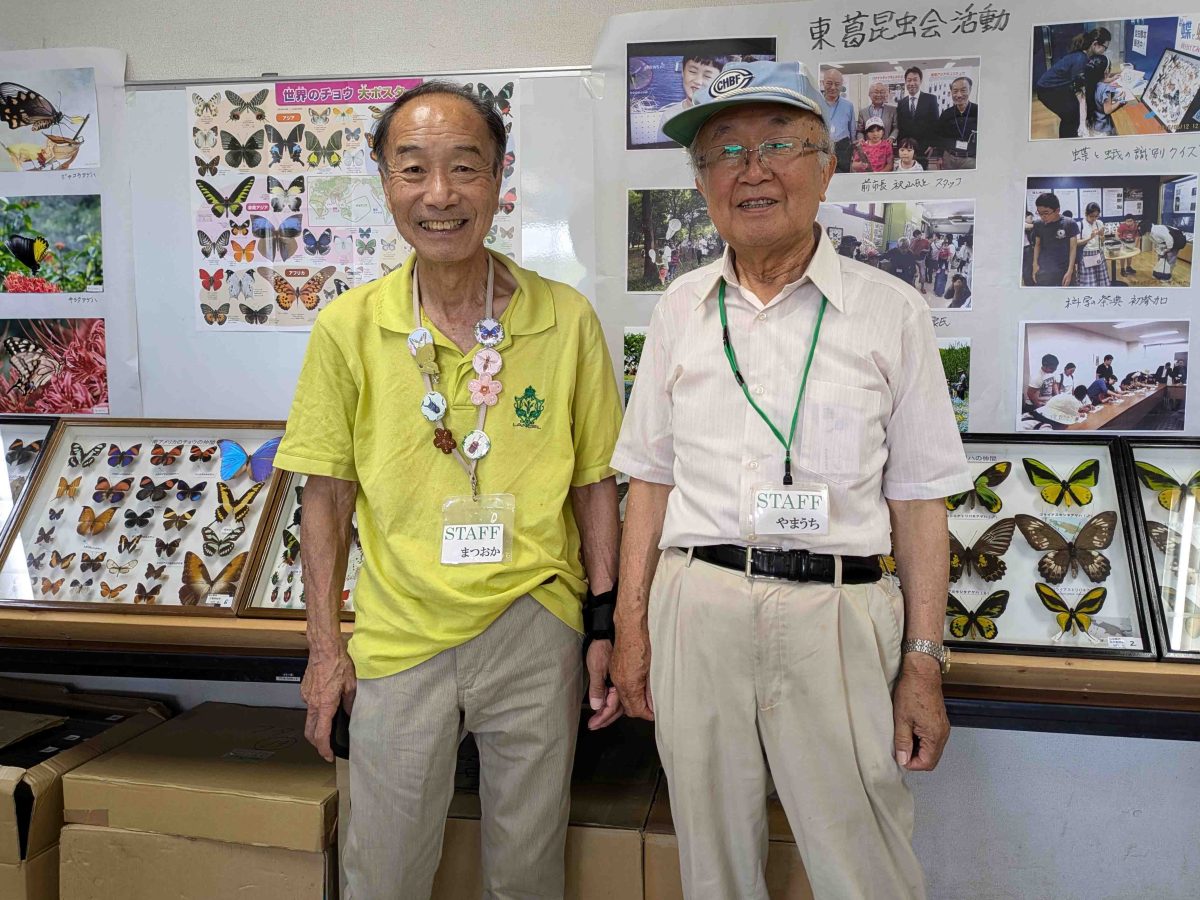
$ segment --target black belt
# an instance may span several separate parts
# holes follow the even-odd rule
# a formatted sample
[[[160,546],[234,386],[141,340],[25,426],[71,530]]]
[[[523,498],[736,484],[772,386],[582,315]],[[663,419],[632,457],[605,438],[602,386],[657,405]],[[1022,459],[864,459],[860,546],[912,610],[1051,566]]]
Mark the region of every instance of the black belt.
[[[837,560],[841,560],[841,582],[847,584],[873,583],[882,577],[882,567],[878,556],[860,557],[812,553],[806,550],[782,550],[724,544],[692,547],[692,556],[702,561],[741,572],[750,577],[761,577],[804,582],[834,583],[836,576]]]

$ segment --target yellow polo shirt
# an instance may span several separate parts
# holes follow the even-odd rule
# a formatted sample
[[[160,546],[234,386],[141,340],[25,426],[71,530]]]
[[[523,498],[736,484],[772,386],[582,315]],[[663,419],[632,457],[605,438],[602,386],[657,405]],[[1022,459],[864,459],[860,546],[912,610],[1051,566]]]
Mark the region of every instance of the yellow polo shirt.
[[[502,355],[501,391],[484,424],[493,446],[477,467],[480,493],[511,493],[517,500],[511,564],[441,565],[441,506],[447,498],[471,493],[467,476],[455,459],[433,446],[434,427],[419,412],[425,386],[406,344],[413,325],[411,279],[415,256],[391,275],[344,293],[318,315],[310,339],[276,466],[285,470],[358,481],[357,521],[365,559],[354,593],[356,617],[350,651],[359,678],[380,678],[410,668],[483,632],[514,600],[527,592],[574,630],[582,631],[580,598],[586,588],[579,533],[568,496],[569,487],[596,483],[614,474],[609,464],[620,426],[621,409],[611,362],[598,318],[587,299],[567,285],[547,280],[499,255],[492,255],[513,274],[518,287],[500,319],[506,336],[496,348]],[[475,347],[465,355],[423,316],[422,324],[433,333],[441,381],[435,386],[450,402],[446,422],[458,442],[474,428],[477,412],[468,392]]]

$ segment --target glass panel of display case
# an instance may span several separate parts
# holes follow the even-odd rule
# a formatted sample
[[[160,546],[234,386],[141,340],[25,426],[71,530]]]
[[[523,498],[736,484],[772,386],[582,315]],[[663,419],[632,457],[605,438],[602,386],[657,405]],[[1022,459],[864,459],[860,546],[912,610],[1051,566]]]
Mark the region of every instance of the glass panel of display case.
[[[1128,501],[1117,480],[1117,445],[1112,439],[1063,439],[1025,441],[1006,436],[968,435],[963,438],[975,487],[947,499],[951,552],[951,583],[947,600],[945,640],[955,649],[983,649],[1070,655],[1152,655],[1138,578],[1134,577],[1137,543],[1129,531]]]
[[[3,524],[0,533],[7,530],[10,524],[11,515],[29,482],[35,466],[47,444],[56,419],[40,417],[5,417],[0,420],[0,443],[5,449],[4,457],[5,477],[0,480],[0,520]]]
[[[1200,531],[1200,442],[1178,439],[1168,442],[1129,440],[1138,494],[1138,507],[1142,515],[1141,528],[1156,621],[1165,656],[1200,660]]]
[[[288,472],[281,481],[281,499],[278,513],[272,521],[270,542],[261,558],[264,562],[251,580],[245,598],[240,601],[239,615],[251,617],[279,617],[303,619],[305,615],[305,596],[300,557],[300,525],[303,513],[303,494],[307,476]],[[355,521],[352,525],[351,544],[341,602],[341,613],[344,620],[353,620],[353,592],[364,559]]]
[[[45,608],[159,613],[233,614],[235,591],[246,569],[262,515],[271,500],[274,451],[282,432],[282,424],[112,420],[64,420],[54,435],[17,514],[18,519],[3,547],[6,558],[0,604]]]

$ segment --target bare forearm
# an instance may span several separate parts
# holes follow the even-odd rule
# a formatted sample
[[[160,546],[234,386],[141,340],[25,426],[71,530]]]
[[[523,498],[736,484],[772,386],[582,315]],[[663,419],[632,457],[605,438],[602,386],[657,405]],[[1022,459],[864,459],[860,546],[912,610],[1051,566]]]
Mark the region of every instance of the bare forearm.
[[[304,583],[308,641],[311,654],[340,653],[342,649],[339,614],[350,545],[352,516],[357,492],[357,483],[324,476],[309,476],[304,488],[301,533],[301,559]]]
[[[946,509],[942,499],[928,500],[888,501],[891,515],[893,550],[905,600],[905,639],[925,639],[940,643],[944,632],[944,621],[949,579],[949,547]]]
[[[615,476],[594,484],[569,489],[573,511],[580,534],[584,564],[590,589],[593,594],[602,594],[610,590],[617,582],[619,527],[618,501]]]
[[[625,626],[640,629],[645,629],[649,593],[660,554],[659,547],[668,499],[672,486],[631,479],[629,489],[621,548],[621,568],[622,578],[616,612],[618,630]]]

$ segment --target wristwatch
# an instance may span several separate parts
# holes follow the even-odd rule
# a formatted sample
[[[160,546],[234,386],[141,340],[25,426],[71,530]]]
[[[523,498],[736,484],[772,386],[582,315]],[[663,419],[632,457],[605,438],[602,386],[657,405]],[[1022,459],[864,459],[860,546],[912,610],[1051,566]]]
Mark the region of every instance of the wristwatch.
[[[930,656],[938,661],[943,675],[949,673],[951,658],[950,652],[943,644],[924,639],[910,639],[902,642],[901,647],[902,654],[913,652],[919,652]]]

